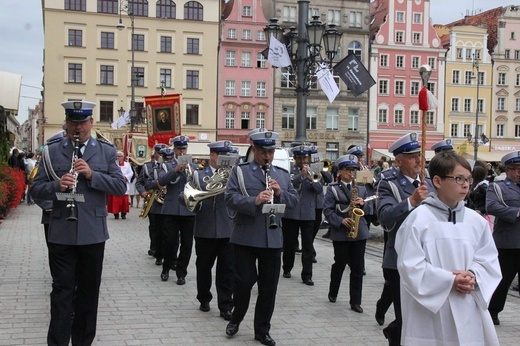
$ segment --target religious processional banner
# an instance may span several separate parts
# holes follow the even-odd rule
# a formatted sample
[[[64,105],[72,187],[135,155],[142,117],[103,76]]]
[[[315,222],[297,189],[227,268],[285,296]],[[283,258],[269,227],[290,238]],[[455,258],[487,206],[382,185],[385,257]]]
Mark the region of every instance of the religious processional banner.
[[[164,95],[145,96],[147,122],[148,142],[148,147],[153,148],[155,144],[160,143],[169,144],[169,140],[174,137],[181,134],[180,103],[180,94],[170,94],[162,96]]]
[[[149,146],[148,141],[148,137],[144,134],[135,133],[131,133],[126,136],[125,149],[125,153],[127,153],[127,157],[137,164],[142,166],[145,162],[149,161],[153,152],[153,148]]]

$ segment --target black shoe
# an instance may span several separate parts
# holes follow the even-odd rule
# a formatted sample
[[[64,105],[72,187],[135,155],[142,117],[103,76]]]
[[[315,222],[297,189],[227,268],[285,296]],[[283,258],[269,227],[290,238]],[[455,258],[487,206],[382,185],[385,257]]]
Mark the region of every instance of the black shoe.
[[[148,249],[148,255],[153,257],[154,255],[155,257],[155,251],[150,249],[149,251]]]
[[[314,284],[314,283],[311,278],[306,278],[302,279],[303,283],[309,286],[313,286]]]
[[[300,248],[298,248],[294,251],[297,253],[302,253],[302,249]]]
[[[500,321],[498,317],[499,316],[491,316],[492,318],[493,324],[496,325],[500,325]]]
[[[366,274],[366,271],[364,267],[363,269],[363,276],[367,275]]]
[[[289,272],[284,272],[283,275],[284,278],[291,278],[291,273]]]
[[[230,311],[221,311],[220,314],[220,318],[221,316],[224,320],[229,321],[231,320],[232,316],[232,312]]]
[[[121,217],[122,219],[126,219],[126,214],[122,213]]]
[[[162,271],[160,276],[162,281],[168,281],[169,277],[169,271],[164,270]]]
[[[156,259],[155,264],[155,265],[159,266],[163,264],[163,261],[160,259]]]
[[[115,215],[115,219],[119,219],[119,214],[115,214],[114,217]]]
[[[255,340],[260,341],[261,344],[269,346],[275,346],[276,344],[276,342],[271,338],[269,334],[265,334],[263,335],[255,335]]]
[[[226,327],[226,335],[230,336],[234,336],[239,330],[239,323],[229,322],[227,326]]]
[[[210,310],[210,306],[209,302],[202,302],[200,305],[199,309],[204,312],[209,312]]]
[[[337,299],[337,298],[338,297],[329,295],[328,298],[331,303],[336,303]]]
[[[358,313],[363,313],[363,310],[361,306],[359,305],[361,304],[350,304],[351,308],[351,310],[352,310]]]
[[[381,314],[378,310],[376,307],[376,309],[375,318],[378,325],[382,326],[384,324],[385,318],[385,314]]]
[[[186,282],[184,277],[179,277],[177,280],[177,285],[184,285]]]
[[[317,261],[315,257],[313,257],[312,262],[313,263],[317,263]]]

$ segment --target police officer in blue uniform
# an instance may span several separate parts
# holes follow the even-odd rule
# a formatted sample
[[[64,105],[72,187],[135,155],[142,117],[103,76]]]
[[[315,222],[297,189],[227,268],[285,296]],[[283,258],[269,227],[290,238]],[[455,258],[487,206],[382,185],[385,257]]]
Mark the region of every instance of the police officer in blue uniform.
[[[390,345],[400,345],[402,320],[400,304],[400,278],[397,269],[397,254],[394,247],[396,234],[401,224],[413,209],[418,206],[427,197],[428,193],[435,191],[429,179],[425,179],[425,184],[421,185],[420,177],[421,169],[421,146],[419,145],[417,133],[409,133],[400,138],[390,146],[389,151],[393,153],[396,165],[400,168],[380,181],[378,186],[379,198],[377,202],[377,212],[379,221],[387,233],[383,261],[383,272],[385,280],[389,282],[396,319],[383,329],[383,333],[388,340]]]
[[[140,195],[144,198],[153,190],[158,189],[156,182],[159,176],[159,172],[161,171],[161,164],[159,160],[161,157],[160,151],[164,148],[168,148],[166,144],[161,143],[154,146],[154,151],[149,162],[145,162],[136,181],[136,188]],[[154,200],[152,205],[148,214],[149,226],[150,247],[147,254],[156,258],[156,265],[161,265],[163,256],[162,253],[162,245],[163,233],[162,228],[164,223],[164,219],[161,213],[162,205]]]
[[[520,272],[520,169],[520,151],[514,151],[504,156],[501,160],[502,165],[506,167],[506,176],[505,180],[492,182],[488,188],[486,196],[486,209],[488,214],[495,216],[495,223],[493,229],[493,236],[498,252],[502,276],[502,279],[495,291],[490,302],[488,309],[490,313],[494,324],[499,325],[500,323],[498,315],[504,308],[509,288],[516,275]]]
[[[30,188],[31,195],[38,199],[53,200],[48,236],[49,265],[53,281],[51,295],[51,318],[47,339],[48,345],[68,345],[72,337],[72,345],[90,345],[95,338],[96,330],[97,312],[104,254],[105,242],[109,237],[107,223],[106,194],[121,196],[126,193],[126,182],[116,161],[116,149],[110,144],[91,137],[91,131],[93,124],[92,114],[95,103],[83,101],[72,101],[61,104],[65,108],[67,136],[45,146],[42,156],[42,164]],[[70,211],[69,202],[57,200],[56,192],[68,193],[75,184],[77,194],[84,195],[84,202],[76,202],[77,221],[67,220]],[[81,147],[75,150],[73,137],[77,133]],[[71,168],[78,173],[77,180],[71,172]]]
[[[362,217],[359,218],[358,229],[358,234],[353,238],[348,235],[353,224],[352,212],[351,207],[360,208],[366,213],[371,213],[371,204],[365,204],[364,200],[368,195],[364,184],[353,185],[359,162],[355,155],[350,154],[339,157],[336,161],[340,176],[340,182],[328,185],[324,202],[324,214],[330,226],[331,232],[330,238],[333,242],[334,252],[334,263],[331,268],[331,280],[329,288],[328,298],[331,303],[336,302],[342,277],[348,263],[350,270],[350,305],[352,310],[358,313],[364,312],[361,306],[364,263],[364,257],[366,245],[366,241],[370,236],[366,220]],[[357,198],[352,196],[353,189],[357,187]]]
[[[191,256],[193,241],[194,214],[188,210],[184,203],[178,198],[184,190],[185,184],[189,181],[191,173],[197,168],[193,163],[179,164],[177,160],[180,156],[185,155],[187,151],[189,139],[187,136],[177,136],[171,140],[174,146],[173,151],[176,157],[173,161],[166,163],[168,172],[156,180],[159,187],[166,187],[167,191],[162,209],[162,214],[164,214],[164,224],[163,253],[164,257],[163,268],[161,275],[162,281],[167,281],[169,277],[169,271],[176,256],[176,249],[175,244],[180,238],[180,249],[176,268],[177,282],[178,285],[184,285],[187,273],[187,269]]]
[[[220,316],[229,321],[232,315],[233,303],[232,297],[234,276],[233,269],[233,247],[229,241],[233,225],[233,221],[225,204],[224,196],[223,192],[204,199],[199,204],[200,208],[196,211],[194,232],[196,257],[197,279],[197,298],[200,303],[200,310],[205,312],[210,311],[212,276],[212,269],[217,259],[215,279],[218,307],[220,311]],[[208,144],[210,151],[209,165],[193,173],[193,184],[197,190],[207,191],[207,181],[211,182],[211,177],[218,181],[224,177],[218,174],[220,168],[222,172],[229,171],[231,167],[219,167],[217,161],[220,156],[224,156],[232,151],[232,143],[228,141],[218,141]]]
[[[298,245],[298,236],[301,230],[302,250],[302,254],[301,258],[302,264],[301,278],[303,283],[310,286],[315,284],[312,280],[313,250],[313,238],[316,203],[316,195],[324,193],[320,181],[313,181],[311,175],[309,163],[311,148],[305,145],[301,145],[292,148],[294,163],[291,174],[293,187],[298,191],[299,197],[299,203],[293,208],[286,208],[282,219],[283,229],[283,277],[287,278],[291,277],[291,271],[294,266],[295,256],[296,249]]]
[[[453,150],[453,142],[451,138],[447,138],[440,141],[438,142],[433,145],[432,144],[431,150],[434,150],[436,155],[444,151],[448,151]]]
[[[271,165],[275,152],[277,133],[269,131],[264,131],[251,135],[253,145],[252,149],[254,160],[234,167],[230,176],[225,193],[226,206],[235,213],[233,230],[230,241],[234,246],[235,266],[234,308],[231,320],[226,328],[226,335],[231,336],[236,334],[249,306],[251,290],[256,282],[258,286],[258,295],[256,304],[254,321],[255,339],[266,345],[272,346],[276,344],[269,334],[271,325],[270,321],[274,310],[277,287],[279,279],[281,260],[280,256],[283,243],[282,231],[280,222],[281,214],[276,214],[275,223],[279,226],[275,229],[269,228],[271,219],[268,214],[262,214],[263,205],[272,201],[276,204],[285,204],[287,208],[295,208],[298,202],[298,194],[291,184],[289,172],[276,166],[270,166],[268,171],[271,179],[267,179],[266,162]]]

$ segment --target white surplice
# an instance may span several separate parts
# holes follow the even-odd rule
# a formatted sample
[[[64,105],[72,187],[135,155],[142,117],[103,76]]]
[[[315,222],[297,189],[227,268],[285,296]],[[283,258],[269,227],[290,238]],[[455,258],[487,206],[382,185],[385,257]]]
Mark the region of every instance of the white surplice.
[[[487,308],[492,295],[501,279],[501,273],[496,249],[489,226],[485,219],[472,210],[464,207],[461,201],[455,209],[450,209],[434,196],[430,196],[425,202],[411,213],[397,232],[395,247],[398,254],[398,268],[401,279],[401,305],[403,320],[401,344],[426,346],[433,345],[499,345],[498,338]],[[470,294],[460,294],[454,288],[454,270],[472,270],[475,274],[478,288]]]

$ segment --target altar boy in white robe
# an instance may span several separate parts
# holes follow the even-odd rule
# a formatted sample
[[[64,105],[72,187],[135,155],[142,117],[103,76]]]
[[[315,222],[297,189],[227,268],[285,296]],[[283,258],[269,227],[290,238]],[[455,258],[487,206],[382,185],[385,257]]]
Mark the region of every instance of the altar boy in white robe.
[[[474,211],[464,207],[464,199],[471,184],[470,166],[466,159],[452,152],[444,152],[434,157],[429,166],[429,172],[437,194],[431,194],[423,203],[410,214],[397,232],[395,247],[398,254],[397,265],[401,280],[401,305],[403,319],[401,345],[499,345],[498,338],[491,318],[487,310],[490,299],[501,278],[498,254],[487,221]]]

